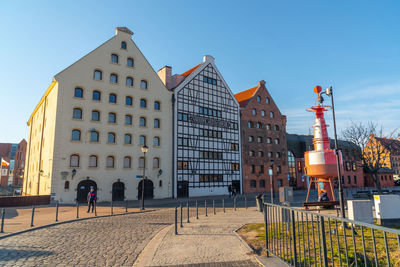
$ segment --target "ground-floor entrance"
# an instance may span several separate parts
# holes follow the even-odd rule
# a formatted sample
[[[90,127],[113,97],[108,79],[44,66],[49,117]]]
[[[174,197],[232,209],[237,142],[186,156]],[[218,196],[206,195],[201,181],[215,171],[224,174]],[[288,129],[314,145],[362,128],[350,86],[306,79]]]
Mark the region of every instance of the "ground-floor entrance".
[[[113,183],[112,188],[112,201],[124,201],[125,197],[124,192],[125,194],[125,184],[122,182],[118,181],[118,182]]]
[[[152,181],[148,179],[144,179],[145,183],[144,184],[144,199],[153,199],[154,197],[154,186]],[[142,197],[142,189],[143,181],[142,179],[139,183],[138,188],[138,199],[141,199]]]
[[[83,202],[87,202],[87,196],[89,192],[91,187],[93,187],[96,192],[97,190],[97,183],[92,180],[86,179],[88,180],[84,180],[78,183],[77,190],[77,196],[76,201],[81,203]]]

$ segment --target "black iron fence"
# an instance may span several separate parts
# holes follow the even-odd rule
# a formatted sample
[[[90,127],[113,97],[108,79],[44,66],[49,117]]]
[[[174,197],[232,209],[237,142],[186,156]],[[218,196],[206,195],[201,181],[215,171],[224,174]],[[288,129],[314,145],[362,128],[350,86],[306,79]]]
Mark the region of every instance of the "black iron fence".
[[[290,265],[295,266],[400,266],[400,231],[398,230],[323,214],[311,212],[295,208],[265,203],[263,208],[265,225],[265,236],[267,256],[274,255],[278,257]]]

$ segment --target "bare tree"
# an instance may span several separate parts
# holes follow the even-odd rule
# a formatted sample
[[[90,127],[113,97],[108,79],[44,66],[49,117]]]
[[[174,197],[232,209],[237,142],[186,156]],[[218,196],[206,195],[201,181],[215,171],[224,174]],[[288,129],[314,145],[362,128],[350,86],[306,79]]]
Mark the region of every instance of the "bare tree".
[[[378,140],[383,136],[383,128],[377,125],[377,123],[369,122],[365,124],[361,122],[358,123],[352,122],[349,127],[342,131],[342,137],[347,141],[351,142],[355,144],[360,148],[359,153],[359,159],[361,159],[363,170],[371,176],[379,193],[381,193],[381,188],[380,181],[378,176],[378,172],[384,167],[386,162],[389,157],[389,153],[383,143]],[[394,136],[394,135],[397,130],[394,130],[388,137]],[[375,138],[380,137],[377,139]]]

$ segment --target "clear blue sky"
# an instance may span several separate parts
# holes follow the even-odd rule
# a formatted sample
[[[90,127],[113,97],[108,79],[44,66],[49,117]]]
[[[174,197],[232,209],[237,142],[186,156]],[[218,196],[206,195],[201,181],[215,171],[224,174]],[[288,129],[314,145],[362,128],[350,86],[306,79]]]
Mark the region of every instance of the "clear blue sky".
[[[231,89],[235,93],[255,86],[259,80],[266,79],[267,87],[281,110],[288,117],[287,130],[292,133],[307,134],[313,122],[313,116],[304,110],[314,102],[313,87],[318,84],[325,88],[331,85],[335,88],[339,132],[350,120],[379,122],[388,132],[400,126],[400,2],[391,1],[202,1],[9,1],[0,1],[0,77],[1,113],[0,142],[16,142],[27,137],[28,128],[26,122],[54,75],[114,35],[114,27],[126,26],[134,32],[133,39],[156,70],[165,65],[173,66],[173,73],[181,73],[202,61],[202,55],[209,54],[214,56],[218,67]],[[326,119],[331,125],[331,113]]]

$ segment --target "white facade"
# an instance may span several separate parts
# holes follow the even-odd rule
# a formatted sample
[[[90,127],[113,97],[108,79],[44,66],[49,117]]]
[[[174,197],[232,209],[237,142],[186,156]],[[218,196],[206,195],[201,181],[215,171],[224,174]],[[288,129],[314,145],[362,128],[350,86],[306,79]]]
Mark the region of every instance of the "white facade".
[[[55,76],[53,82],[34,111],[28,123],[30,127],[25,172],[27,178],[24,183],[24,191],[30,195],[40,195],[51,194],[53,200],[62,203],[70,203],[83,196],[90,185],[97,186],[98,197],[100,201],[110,201],[113,195],[117,199],[137,199],[143,168],[139,164],[143,163],[141,148],[144,140],[147,148],[145,169],[147,180],[145,188],[148,197],[161,198],[172,197],[172,93],[166,88],[131,38],[132,32],[123,27],[116,30],[116,35],[94,50]],[[95,142],[97,132],[99,139]]]
[[[239,105],[214,63],[214,58],[210,56],[205,56],[203,62],[189,74],[180,74],[185,79],[174,89],[175,99],[174,112],[175,116],[174,127],[174,151],[175,169],[174,174],[175,184],[174,197],[187,197],[228,194],[228,186],[234,187],[238,192],[242,192],[240,125],[240,114]]]

